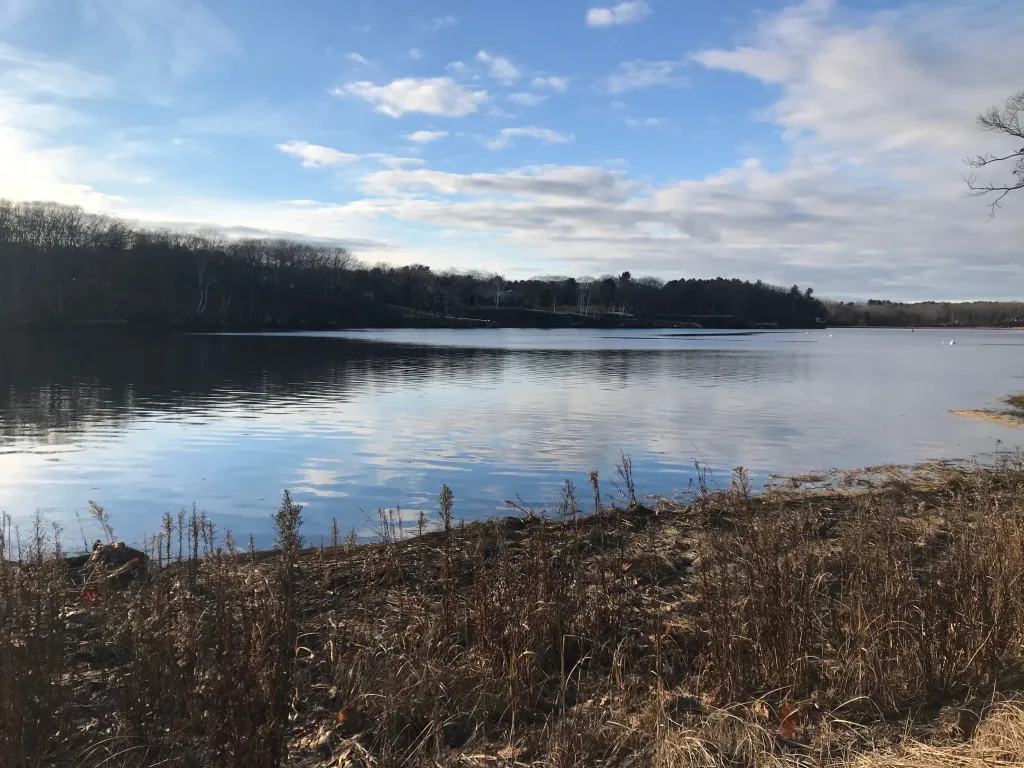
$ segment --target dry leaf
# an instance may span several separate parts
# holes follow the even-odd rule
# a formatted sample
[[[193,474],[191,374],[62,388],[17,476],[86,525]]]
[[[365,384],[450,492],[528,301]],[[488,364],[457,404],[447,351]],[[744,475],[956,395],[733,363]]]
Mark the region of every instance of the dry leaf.
[[[338,727],[344,734],[351,734],[359,731],[363,726],[365,719],[361,712],[357,708],[350,706],[345,706],[340,709],[337,716]]]
[[[801,722],[799,709],[792,706],[784,704],[781,709],[782,720],[776,733],[783,738],[792,741],[800,740],[802,736]]]
[[[769,710],[765,703],[762,699],[758,699],[750,705],[751,714],[758,719],[765,720],[769,719]]]
[[[522,747],[517,747],[509,746],[498,750],[497,757],[501,759],[515,759],[522,753]]]
[[[294,739],[289,742],[289,748],[295,750],[315,750],[319,748],[323,745],[329,744],[331,736],[331,728],[325,725],[316,730],[310,731]]]

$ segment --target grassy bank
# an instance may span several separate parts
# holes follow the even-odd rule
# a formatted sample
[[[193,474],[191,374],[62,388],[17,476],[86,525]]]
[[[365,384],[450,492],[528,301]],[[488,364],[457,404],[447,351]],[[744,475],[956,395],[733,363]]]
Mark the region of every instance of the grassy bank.
[[[627,488],[618,507],[596,498],[583,504],[570,486],[557,510],[482,524],[452,526],[453,498],[446,488],[440,498],[442,529],[406,537],[391,515],[381,515],[381,541],[362,545],[334,536],[324,547],[301,548],[299,509],[286,500],[276,518],[280,545],[274,553],[245,552],[201,517],[168,519],[145,557],[105,571],[95,563],[52,556],[53,534],[41,525],[17,548],[5,526],[0,583],[0,763],[4,766],[468,766],[509,765],[582,766],[1009,765],[1024,760],[1024,592],[1024,471],[1018,464],[993,468],[938,468],[886,478],[878,473],[844,477],[826,491],[802,492],[798,482],[753,496],[741,471],[728,491],[698,494],[690,506],[643,506]]]

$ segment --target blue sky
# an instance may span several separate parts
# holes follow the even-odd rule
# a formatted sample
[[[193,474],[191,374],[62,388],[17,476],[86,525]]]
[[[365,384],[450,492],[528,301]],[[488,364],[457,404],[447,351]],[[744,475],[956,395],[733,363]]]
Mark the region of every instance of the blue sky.
[[[215,228],[225,236],[282,234],[347,245],[363,260],[504,272],[512,277],[630,272],[668,277],[721,275],[815,286],[820,294],[841,298],[1021,298],[1024,294],[1024,200],[1012,201],[990,222],[984,202],[964,195],[964,157],[1008,146],[975,128],[974,115],[1024,87],[1024,6],[1017,1],[919,4],[809,0],[803,2],[638,0],[620,2],[440,0],[312,0],[292,4],[253,0],[0,0],[0,197],[63,201],[157,226]]]

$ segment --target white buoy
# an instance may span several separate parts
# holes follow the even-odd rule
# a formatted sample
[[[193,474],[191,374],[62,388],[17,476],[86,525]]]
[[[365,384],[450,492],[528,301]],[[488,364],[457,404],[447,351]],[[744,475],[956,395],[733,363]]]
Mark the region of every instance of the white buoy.
[[[955,340],[950,340],[949,343],[950,346],[954,346],[956,344]]]
[[[833,334],[830,333],[829,336],[829,338],[833,338]]]

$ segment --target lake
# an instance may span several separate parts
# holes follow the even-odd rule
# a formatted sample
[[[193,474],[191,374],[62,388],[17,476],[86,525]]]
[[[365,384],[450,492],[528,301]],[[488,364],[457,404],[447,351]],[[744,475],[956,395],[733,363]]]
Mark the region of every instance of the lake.
[[[99,532],[86,513],[91,499],[107,508],[118,536],[132,542],[157,530],[162,513],[196,505],[241,541],[253,534],[260,545],[270,544],[270,518],[286,488],[306,507],[305,535],[316,544],[336,517],[340,528],[371,537],[378,509],[400,506],[407,525],[423,510],[433,517],[442,482],[455,491],[455,517],[470,520],[506,514],[503,501],[518,496],[539,508],[553,506],[567,477],[590,499],[587,471],[599,469],[605,494],[614,496],[615,464],[623,450],[632,457],[639,492],[669,496],[685,492],[695,478],[697,462],[709,469],[710,484],[727,485],[731,468],[742,464],[761,483],[773,474],[980,455],[1024,443],[1024,431],[959,417],[951,409],[993,407],[1004,394],[1024,390],[1024,333],[1013,331],[844,330],[722,334],[686,331],[560,331],[484,329],[230,335],[174,335],[105,330],[4,333],[0,340],[0,506],[23,526],[37,509],[63,526],[71,542],[82,541],[77,512],[90,542]]]

